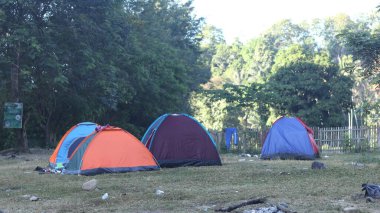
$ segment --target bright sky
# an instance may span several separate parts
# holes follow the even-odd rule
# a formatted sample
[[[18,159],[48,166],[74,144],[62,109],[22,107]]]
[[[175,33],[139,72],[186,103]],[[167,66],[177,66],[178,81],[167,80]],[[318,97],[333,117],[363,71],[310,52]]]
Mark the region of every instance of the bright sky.
[[[295,24],[305,20],[308,21],[317,18],[323,18],[335,15],[341,13],[349,14],[353,19],[361,14],[370,12],[376,10],[376,6],[380,5],[380,0],[194,0],[193,5],[195,9],[195,13],[197,17],[204,17],[207,23],[215,26],[223,31],[225,38],[229,43],[238,37],[242,42],[255,37],[269,28],[278,21],[284,19],[291,19]]]

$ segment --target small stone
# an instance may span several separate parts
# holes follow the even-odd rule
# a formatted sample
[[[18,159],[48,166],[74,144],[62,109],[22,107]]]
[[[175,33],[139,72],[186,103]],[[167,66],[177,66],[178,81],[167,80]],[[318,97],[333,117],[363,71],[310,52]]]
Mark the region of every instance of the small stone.
[[[360,213],[360,210],[358,208],[354,207],[347,207],[343,209],[343,212],[346,213]]]
[[[110,198],[109,197],[108,193],[105,193],[104,195],[103,193],[102,200],[106,200]]]
[[[361,169],[365,167],[365,164],[357,162],[351,162],[352,165],[356,168]]]
[[[289,208],[288,204],[286,203],[279,203],[277,206],[278,211],[285,212],[292,212]]]
[[[374,198],[370,197],[366,197],[366,202],[375,202]]]
[[[155,193],[157,195],[163,195],[164,193],[164,191],[157,189]]]
[[[206,212],[211,209],[215,207],[215,205],[209,206],[206,205],[198,207],[199,210]]]
[[[272,212],[277,212],[278,208],[277,210],[277,207],[269,207],[268,210]]]
[[[95,179],[91,179],[93,180],[88,181],[84,183],[83,182],[82,189],[84,190],[91,191],[95,189],[96,189],[97,184],[97,180]]]
[[[325,165],[323,163],[316,161],[314,161],[311,166],[312,169],[326,169]]]
[[[40,198],[36,196],[32,196],[28,199],[31,201],[38,201],[39,199]]]

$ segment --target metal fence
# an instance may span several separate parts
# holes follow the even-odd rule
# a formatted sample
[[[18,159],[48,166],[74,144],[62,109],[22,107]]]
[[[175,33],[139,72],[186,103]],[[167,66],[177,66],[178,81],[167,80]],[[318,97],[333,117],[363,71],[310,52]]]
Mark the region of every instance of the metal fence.
[[[314,131],[314,138],[319,148],[321,153],[326,152],[333,152],[337,153],[346,152],[356,152],[371,151],[380,148],[380,126],[362,126],[360,127],[340,127],[312,128]],[[221,131],[210,131],[210,133],[217,145],[218,151],[223,152],[252,153],[260,153],[264,141],[269,128],[264,129],[248,129],[238,130],[239,143],[236,145],[231,142],[230,150],[226,150],[225,134]]]
[[[236,145],[232,142],[229,150],[226,149],[226,144],[225,133],[220,131],[214,131],[212,130],[210,131],[211,135],[216,143],[219,152],[226,152],[249,153],[260,153],[262,147],[262,143],[264,142],[266,136],[267,130],[268,129],[245,129],[243,130],[238,130],[238,144]]]

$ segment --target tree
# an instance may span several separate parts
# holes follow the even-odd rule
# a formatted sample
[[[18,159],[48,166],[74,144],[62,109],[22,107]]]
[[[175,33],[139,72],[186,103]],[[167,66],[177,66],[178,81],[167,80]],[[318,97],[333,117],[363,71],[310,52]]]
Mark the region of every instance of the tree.
[[[362,74],[373,81],[373,83],[380,85],[380,70],[379,66],[380,60],[380,33],[376,32],[372,33],[367,31],[355,32],[351,32],[347,31],[343,34],[345,39],[345,45],[349,48],[349,52],[354,56],[354,60],[357,60],[360,64],[360,65],[363,70]]]
[[[201,60],[205,66],[207,66],[209,70],[210,69],[211,61],[217,50],[217,46],[221,44],[225,44],[225,40],[222,31],[214,26],[210,25],[207,25],[203,27],[201,34],[202,39],[200,42],[200,49],[202,53],[199,60]]]
[[[52,53],[43,51],[44,45],[48,46],[51,44],[44,40],[49,37],[44,34],[44,29],[46,25],[45,19],[48,15],[50,0],[29,2],[25,1],[21,2],[8,0],[1,3],[2,12],[1,31],[0,29],[1,36],[0,51],[3,57],[0,65],[3,69],[11,71],[9,83],[11,89],[10,94],[7,98],[8,100],[24,102],[23,137],[23,142],[15,145],[18,148],[24,151],[28,150],[27,134],[26,134],[28,122],[34,107],[30,103],[29,101],[34,93],[34,90],[40,82],[38,76],[43,76],[50,75],[53,79],[57,73],[50,73],[58,66]],[[41,99],[36,99],[36,104],[49,98],[44,97]],[[39,75],[33,75],[36,71]]]
[[[200,54],[199,44],[201,25],[201,20],[197,19],[192,16],[192,8],[190,3],[179,4],[174,1],[165,0],[161,1],[137,1],[129,2],[127,10],[132,10],[127,15],[131,25],[127,46],[129,58],[124,71],[128,74],[132,85],[136,90],[130,101],[119,104],[120,110],[114,112],[114,117],[119,117],[122,115],[125,119],[121,121],[124,125],[133,123],[140,135],[144,130],[155,118],[164,113],[171,112],[186,112],[190,110],[187,101],[191,91],[197,89],[201,83],[205,83],[208,80],[209,72],[203,68],[201,63],[198,59]]]
[[[352,110],[356,117],[357,117],[361,124],[372,124],[377,123],[379,111],[378,110],[379,102],[377,88],[380,84],[380,69],[378,68],[379,58],[379,53],[378,48],[380,47],[379,18],[379,14],[369,14],[356,21],[356,28],[344,29],[338,36],[341,42],[340,44],[345,48],[348,54],[351,54],[349,58],[350,63],[345,68],[355,79],[355,86],[353,90],[353,98],[355,105]]]
[[[31,132],[45,135],[45,146],[54,146],[57,136],[75,123],[83,121],[92,121],[100,123],[110,123],[128,128],[132,133],[139,135],[151,121],[159,115],[168,112],[181,112],[190,110],[187,101],[191,91],[208,80],[210,74],[199,59],[200,53],[200,32],[203,21],[192,16],[191,1],[181,4],[174,0],[158,0],[136,1],[123,0],[101,1],[69,1],[53,0],[25,1],[6,0],[1,3],[0,18],[0,55],[0,76],[6,76],[6,82],[0,84],[1,88],[8,88],[8,94],[0,97],[2,102],[10,97],[10,73],[6,73],[14,64],[19,74],[20,98],[24,103],[24,108],[29,121],[24,123]]]
[[[338,67],[333,65],[327,67],[308,62],[297,62],[288,64],[279,68],[277,72],[269,80],[267,86],[267,90],[272,96],[269,102],[279,115],[295,115],[300,117],[306,121],[310,126],[340,126],[345,124],[345,114],[351,106],[351,90],[353,82],[349,77],[340,75]]]
[[[268,37],[258,37],[260,38],[253,39],[243,46],[242,51],[242,55],[244,62],[243,71],[243,79],[245,80],[245,84],[249,84],[255,82],[262,83],[266,82],[271,74],[271,68],[274,62],[275,53],[277,51],[272,44],[269,43],[269,40],[265,39]]]
[[[306,48],[312,49],[315,47],[315,43],[312,37],[307,29],[303,26],[293,23],[289,20],[281,20],[275,24],[262,35],[266,40],[278,50],[289,46],[295,44],[299,44]]]

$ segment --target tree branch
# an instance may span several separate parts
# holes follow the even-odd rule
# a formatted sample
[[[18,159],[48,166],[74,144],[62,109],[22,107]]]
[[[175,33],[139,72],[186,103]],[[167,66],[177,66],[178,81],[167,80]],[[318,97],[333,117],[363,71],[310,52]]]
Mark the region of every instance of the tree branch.
[[[234,205],[224,208],[214,210],[217,212],[230,212],[235,209],[245,206],[255,204],[265,203],[267,197],[263,197],[263,198],[252,199],[241,203],[239,204]]]

